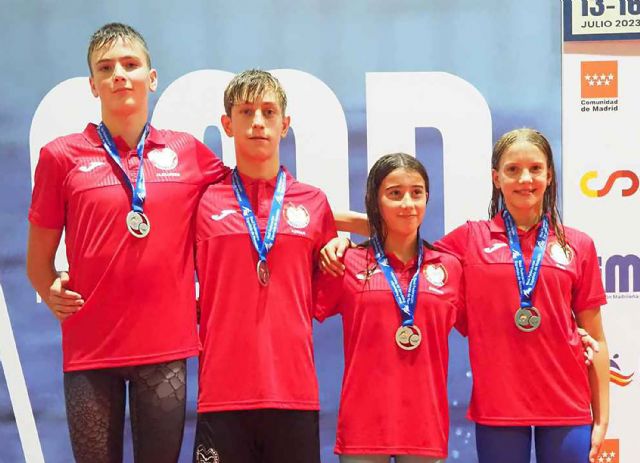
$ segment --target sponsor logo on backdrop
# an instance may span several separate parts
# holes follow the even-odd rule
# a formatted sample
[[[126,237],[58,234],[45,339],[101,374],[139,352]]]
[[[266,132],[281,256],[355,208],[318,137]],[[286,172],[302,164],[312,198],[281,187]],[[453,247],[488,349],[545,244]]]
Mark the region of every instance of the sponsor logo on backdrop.
[[[640,257],[634,254],[621,255],[617,254],[606,257],[598,257],[599,266],[603,275],[603,282],[608,299],[636,299],[640,298]]]
[[[634,172],[630,170],[619,170],[615,171],[608,176],[602,186],[603,180],[597,181],[600,177],[598,171],[593,170],[585,173],[581,178],[580,183],[580,187],[583,194],[588,197],[596,198],[605,196],[609,194],[615,185],[620,186],[612,194],[617,196],[619,190],[622,197],[627,197],[636,193],[640,186],[640,181],[638,175]]]
[[[640,36],[640,20],[637,15],[640,14],[640,0],[568,0],[563,2],[565,22],[564,35],[565,41],[588,40],[596,41],[607,40],[636,39]]]
[[[581,64],[581,112],[613,112],[618,111],[618,61],[583,61]]]
[[[602,445],[599,453],[596,457],[595,461],[598,463],[620,463],[619,448],[619,439],[605,439]]]
[[[619,354],[615,354],[610,360],[610,382],[618,386],[625,387],[629,385],[633,380],[634,373],[633,371],[629,373],[625,374],[622,369],[618,364]]]
[[[581,64],[581,73],[582,77],[581,84],[581,98],[618,98],[618,61],[583,61]]]

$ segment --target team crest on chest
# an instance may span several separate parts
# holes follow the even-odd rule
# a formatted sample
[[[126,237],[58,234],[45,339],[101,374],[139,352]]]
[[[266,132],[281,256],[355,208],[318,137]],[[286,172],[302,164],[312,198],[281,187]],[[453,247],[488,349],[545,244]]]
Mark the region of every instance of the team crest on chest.
[[[444,286],[447,280],[447,273],[446,269],[444,265],[440,263],[436,264],[428,264],[423,268],[423,272],[425,277],[429,283],[436,287],[440,287]]]
[[[574,252],[570,246],[566,245],[564,249],[559,242],[555,241],[548,245],[548,251],[551,258],[557,263],[561,265],[569,265],[573,259],[574,255]]]
[[[176,168],[178,164],[178,157],[176,152],[169,148],[164,148],[160,149],[154,149],[148,153],[148,158],[155,167],[161,170],[171,170]]]
[[[287,222],[291,227],[298,229],[306,228],[310,222],[310,217],[309,213],[306,208],[302,205],[297,206],[292,203],[288,203],[285,207],[283,212]]]

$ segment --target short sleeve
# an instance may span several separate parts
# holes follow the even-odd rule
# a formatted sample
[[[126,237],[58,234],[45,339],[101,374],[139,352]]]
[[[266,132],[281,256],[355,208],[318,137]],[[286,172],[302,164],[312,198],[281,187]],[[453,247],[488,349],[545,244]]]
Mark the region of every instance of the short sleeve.
[[[36,167],[34,179],[34,186],[29,214],[29,221],[34,225],[45,228],[56,229],[62,229],[65,224],[66,211],[63,184],[66,177],[66,170],[64,165],[47,145],[41,149],[39,159]]]
[[[457,331],[463,336],[468,336],[468,319],[466,311],[465,294],[466,289],[465,284],[464,273],[461,273],[457,292],[457,296],[455,305],[456,309],[456,320],[454,325]]]
[[[453,255],[458,258],[462,262],[464,262],[464,258],[467,250],[468,244],[469,223],[467,223],[458,227],[433,244],[438,249]]]
[[[316,272],[313,283],[314,305],[314,316],[318,321],[322,322],[327,318],[340,313],[340,305],[343,292],[344,276],[336,277],[318,272]]]
[[[604,289],[595,246],[592,240],[587,235],[582,235],[582,240],[576,243],[576,255],[579,260],[577,264],[579,275],[577,282],[572,291],[572,309],[576,312],[596,307],[606,304],[606,297]]]
[[[196,154],[201,171],[203,175],[203,184],[206,185],[220,182],[223,178],[231,172],[231,169],[223,164],[219,157],[203,143],[194,138]]]
[[[337,236],[337,231],[334,218],[330,206],[326,197],[321,193],[323,197],[322,200],[320,226],[318,235],[318,239],[315,245],[314,254],[314,261],[317,265],[317,260],[320,252],[322,249],[329,241]]]

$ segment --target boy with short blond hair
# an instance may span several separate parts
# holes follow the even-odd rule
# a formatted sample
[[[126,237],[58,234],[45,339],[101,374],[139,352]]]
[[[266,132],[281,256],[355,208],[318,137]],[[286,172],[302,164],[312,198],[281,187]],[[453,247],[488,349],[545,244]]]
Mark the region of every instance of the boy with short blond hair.
[[[200,286],[200,336],[203,348],[200,358],[198,409],[194,462],[216,461],[238,463],[319,463],[318,388],[314,365],[312,333],[312,280],[321,247],[337,233],[326,195],[318,189],[297,181],[279,162],[279,143],[288,131],[290,120],[286,113],[286,95],[277,79],[266,71],[250,70],[235,76],[225,91],[225,111],[221,122],[227,135],[234,138],[237,167],[224,181],[207,189],[200,203],[196,219],[196,264]]]

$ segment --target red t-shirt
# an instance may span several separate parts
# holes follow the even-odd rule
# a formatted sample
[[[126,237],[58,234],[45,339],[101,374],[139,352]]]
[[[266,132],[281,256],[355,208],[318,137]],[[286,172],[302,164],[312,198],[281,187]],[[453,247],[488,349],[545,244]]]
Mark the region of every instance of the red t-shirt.
[[[319,408],[317,380],[314,365],[312,334],[313,299],[312,283],[320,248],[336,235],[334,220],[325,195],[318,189],[296,181],[287,171],[285,196],[275,243],[266,257],[271,276],[268,286],[262,287],[256,276],[257,252],[254,248],[232,189],[231,176],[207,189],[198,207],[196,231],[196,263],[200,288],[200,337],[203,347],[200,358],[198,412],[268,408],[314,410]],[[274,192],[275,180],[253,180],[241,177],[263,238]]]
[[[479,424],[502,426],[553,425],[579,425],[591,423],[591,394],[581,341],[576,329],[574,313],[604,305],[606,300],[594,245],[588,235],[565,226],[566,239],[571,249],[566,257],[551,227],[538,281],[533,294],[532,305],[540,311],[541,321],[539,328],[531,332],[519,331],[513,318],[520,305],[519,291],[503,218],[499,214],[490,221],[469,222],[448,234],[437,244],[458,256],[462,263],[465,277],[466,321],[473,378],[473,388],[468,417]],[[526,232],[517,230],[528,271],[539,225]]]
[[[131,190],[123,183],[122,172],[103,147],[95,125],[89,124],[83,132],[56,139],[42,148],[35,175],[35,183],[29,217],[30,223],[44,228],[64,229],[70,279],[68,288],[81,294],[85,301],[83,308],[62,323],[63,345],[63,366],[65,371],[83,370],[163,362],[195,355],[199,349],[195,311],[193,244],[193,217],[196,205],[205,185],[220,179],[228,171],[209,149],[189,134],[151,129],[145,143],[144,170],[147,193],[143,207],[152,227],[146,238],[136,238],[128,232],[125,219],[131,208]],[[131,181],[135,185],[139,164],[135,147],[131,150],[119,136],[114,140]]]
[[[315,315],[320,321],[338,313],[342,314],[345,364],[338,421],[335,452],[339,454],[355,454],[416,455],[446,458],[447,452],[449,423],[447,393],[448,337],[461,305],[462,268],[455,257],[425,248],[415,315],[415,324],[422,332],[422,343],[412,351],[405,351],[398,347],[395,340],[395,332],[402,323],[402,317],[385,276],[377,266],[372,248],[349,249],[345,255],[346,273],[341,279],[323,276],[318,278]],[[405,294],[410,281],[416,271],[416,259],[404,264],[393,255],[388,255],[389,261]]]

